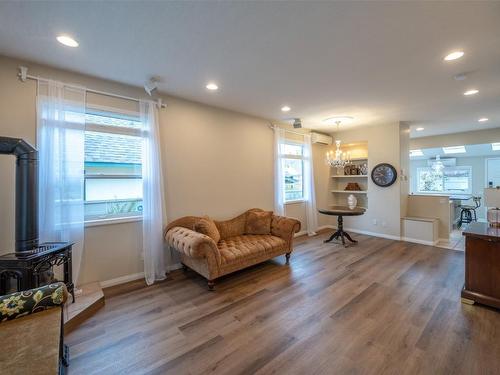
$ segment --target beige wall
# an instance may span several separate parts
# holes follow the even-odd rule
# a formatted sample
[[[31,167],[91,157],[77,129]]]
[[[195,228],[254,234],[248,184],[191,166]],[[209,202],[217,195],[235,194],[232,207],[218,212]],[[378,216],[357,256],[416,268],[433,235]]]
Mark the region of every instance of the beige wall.
[[[188,214],[205,214],[221,219],[230,217],[250,207],[258,207],[273,210],[273,136],[266,120],[240,114],[176,98],[164,96],[169,108],[160,111],[160,127],[165,188],[169,220]],[[146,97],[142,89],[8,58],[0,57],[0,134],[4,136],[21,137],[36,145],[36,114],[35,109],[36,81],[21,82],[16,78],[18,64],[28,65],[31,74],[86,86],[90,88],[136,97]],[[141,243],[141,221],[118,224],[89,227],[85,229],[85,248],[82,264],[80,284],[97,280],[102,281],[142,272]],[[0,209],[2,213],[0,227],[0,248],[4,253],[14,250],[14,164],[12,158],[2,157],[0,161]],[[299,208],[294,215],[300,218],[302,214]],[[89,95],[89,101],[95,102],[95,98]],[[118,103],[103,103],[110,106]]]
[[[439,239],[448,240],[451,229],[451,204],[447,196],[436,196],[414,195],[410,195],[408,198],[408,207],[407,216],[412,217],[416,217],[435,218],[439,219]]]
[[[160,117],[163,166],[166,187],[167,212],[170,220],[187,215],[207,214],[217,219],[229,218],[251,207],[259,207],[266,209],[273,210],[273,136],[267,121],[174,98],[168,98],[168,108],[161,111]]]

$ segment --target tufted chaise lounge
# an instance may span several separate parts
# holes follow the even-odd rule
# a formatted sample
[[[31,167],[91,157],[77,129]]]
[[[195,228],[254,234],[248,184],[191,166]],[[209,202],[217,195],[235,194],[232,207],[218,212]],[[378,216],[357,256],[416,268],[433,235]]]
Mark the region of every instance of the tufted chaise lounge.
[[[286,255],[287,265],[293,248],[293,237],[300,229],[300,222],[295,219],[273,215],[271,222],[271,234],[245,234],[247,214],[251,211],[263,211],[259,209],[252,209],[232,219],[225,221],[214,221],[220,235],[220,239],[218,243],[208,236],[197,232],[193,230],[195,224],[202,217],[190,216],[179,218],[168,225],[165,230],[165,238],[169,246],[178,253],[183,266],[188,267],[205,277],[208,281],[209,290],[213,290],[215,279],[222,276],[265,261],[280,255]]]

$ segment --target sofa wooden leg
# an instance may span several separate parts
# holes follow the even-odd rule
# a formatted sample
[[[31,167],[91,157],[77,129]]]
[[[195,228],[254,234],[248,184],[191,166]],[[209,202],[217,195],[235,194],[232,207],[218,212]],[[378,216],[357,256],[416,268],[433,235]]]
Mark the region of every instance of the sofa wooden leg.
[[[215,284],[214,280],[209,280],[208,279],[207,284],[209,291],[213,291],[215,290],[214,288]]]
[[[286,253],[285,255],[286,259],[286,263],[288,266],[290,259],[291,253]]]

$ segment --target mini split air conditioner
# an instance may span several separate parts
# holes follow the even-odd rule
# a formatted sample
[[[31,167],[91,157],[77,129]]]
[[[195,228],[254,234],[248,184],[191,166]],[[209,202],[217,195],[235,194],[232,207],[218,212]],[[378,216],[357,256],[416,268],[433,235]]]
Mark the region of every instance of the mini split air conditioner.
[[[331,145],[333,142],[333,141],[332,137],[324,134],[312,132],[311,135],[311,137],[312,143],[317,144]]]

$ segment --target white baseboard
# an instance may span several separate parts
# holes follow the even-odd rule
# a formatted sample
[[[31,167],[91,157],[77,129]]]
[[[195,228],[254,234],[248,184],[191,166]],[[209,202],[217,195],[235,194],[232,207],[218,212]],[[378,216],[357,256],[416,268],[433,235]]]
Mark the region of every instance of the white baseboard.
[[[140,273],[131,274],[104,281],[101,281],[100,284],[102,288],[106,288],[126,283],[132,281],[134,281],[145,277],[144,272],[140,272]],[[182,268],[182,266],[179,262],[168,267],[167,268],[167,272],[168,272]]]
[[[167,272],[175,270],[180,269],[182,268],[182,264],[181,263],[177,263],[172,265],[168,267],[167,268]]]
[[[360,230],[352,228],[344,228],[344,230],[348,232],[352,232],[365,235],[383,238],[399,241],[401,241],[401,237],[399,236],[392,235],[375,232]]]
[[[324,229],[336,229],[336,227],[332,225],[324,225],[319,227],[318,226],[317,231],[320,231]]]
[[[433,241],[429,241],[417,239],[406,237],[402,237],[401,240],[403,241],[420,244],[432,246],[436,246],[438,244],[439,240]]]
[[[109,287],[114,286],[128,282],[137,280],[143,278],[144,278],[144,272],[140,272],[140,273],[131,274],[100,282],[102,288],[106,288]]]
[[[306,231],[301,231],[296,233],[295,232],[294,237],[295,237],[304,236],[302,235],[307,235],[308,232]]]
[[[357,229],[353,228],[344,228],[345,231],[350,232],[367,235],[377,237],[399,241],[402,239],[398,236],[390,235],[381,233],[362,230]],[[318,231],[324,229],[337,229],[337,227],[333,225],[325,225],[318,228]]]

